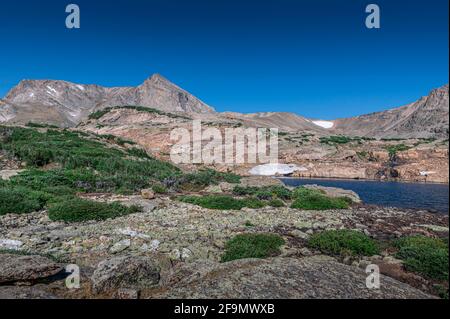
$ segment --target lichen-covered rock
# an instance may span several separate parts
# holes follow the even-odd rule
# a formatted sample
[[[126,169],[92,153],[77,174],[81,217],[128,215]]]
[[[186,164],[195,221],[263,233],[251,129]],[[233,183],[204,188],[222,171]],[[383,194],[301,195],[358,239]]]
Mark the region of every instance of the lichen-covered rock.
[[[200,262],[181,266],[165,284],[167,289],[152,298],[190,298],[261,299],[375,299],[381,298],[392,299],[412,298],[416,299],[432,297],[408,285],[385,276],[381,276],[381,289],[370,289],[366,287],[367,274],[361,269],[339,263],[332,258],[324,256],[315,256],[300,259],[292,258],[276,258],[265,260],[240,260],[223,264],[208,262]]]
[[[56,299],[58,298],[54,295],[37,287],[30,287],[8,286],[2,286],[0,289],[0,299],[28,299],[26,300],[33,299]]]
[[[155,197],[155,195],[153,191],[149,189],[143,189],[142,191],[141,189],[141,194],[142,198],[147,199],[154,199]]]
[[[346,197],[350,199],[354,202],[356,203],[360,203],[362,202],[359,196],[356,192],[339,188],[331,187],[327,187],[316,185],[305,185],[304,187],[311,189],[319,190],[325,192],[326,195],[332,197]]]
[[[11,254],[0,254],[0,284],[19,282],[31,282],[52,276],[62,271],[63,267],[47,258],[40,256],[31,256]]]
[[[152,258],[140,256],[133,256],[121,256],[115,257],[102,261],[94,272],[91,278],[94,293],[104,293],[113,292],[122,289],[139,289],[152,287],[158,283],[160,279],[160,269],[156,264]]]

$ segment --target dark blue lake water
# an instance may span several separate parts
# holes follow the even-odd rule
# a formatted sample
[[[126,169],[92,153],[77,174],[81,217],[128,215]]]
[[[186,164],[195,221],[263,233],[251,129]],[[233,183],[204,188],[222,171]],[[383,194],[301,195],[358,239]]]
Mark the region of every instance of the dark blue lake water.
[[[389,207],[412,208],[434,210],[447,215],[449,211],[449,186],[442,184],[408,183],[371,181],[341,180],[317,179],[302,179],[286,178],[281,180],[288,186],[299,186],[309,184],[315,184],[327,187],[336,187],[355,191],[365,203]]]

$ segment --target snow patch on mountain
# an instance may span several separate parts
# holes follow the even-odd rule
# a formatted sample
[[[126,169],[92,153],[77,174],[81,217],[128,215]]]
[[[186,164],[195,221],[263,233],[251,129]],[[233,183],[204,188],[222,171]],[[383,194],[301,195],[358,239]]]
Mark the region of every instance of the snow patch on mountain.
[[[330,129],[334,127],[334,122],[330,121],[327,121],[320,120],[316,121],[312,121],[312,123],[316,125],[326,129]]]
[[[294,164],[277,164],[271,163],[273,164],[266,164],[253,167],[249,172],[252,175],[265,176],[288,175],[292,174],[296,171],[307,171],[307,169],[303,167],[298,166]]]

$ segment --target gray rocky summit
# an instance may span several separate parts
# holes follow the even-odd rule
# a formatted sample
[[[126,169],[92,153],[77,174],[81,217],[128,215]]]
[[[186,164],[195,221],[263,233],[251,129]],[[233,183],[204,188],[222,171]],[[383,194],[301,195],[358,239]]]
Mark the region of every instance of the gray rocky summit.
[[[141,106],[153,108],[168,112],[199,113],[214,113],[213,109],[189,93],[170,82],[160,75],[156,74],[137,87],[117,87],[109,88],[96,85],[82,85],[64,81],[44,80],[23,80],[7,94],[5,98],[0,101],[0,122],[21,123],[26,123],[30,121],[54,124],[61,126],[74,126],[86,119],[88,115],[94,111],[116,106]]]

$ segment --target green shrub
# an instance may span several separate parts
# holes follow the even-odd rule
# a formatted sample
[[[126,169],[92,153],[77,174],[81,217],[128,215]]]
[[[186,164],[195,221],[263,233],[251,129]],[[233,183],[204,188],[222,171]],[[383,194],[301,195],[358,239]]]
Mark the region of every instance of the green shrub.
[[[349,207],[351,202],[349,199],[343,197],[339,198],[334,198],[326,196],[325,194],[318,190],[306,189],[308,188],[300,187],[295,189],[292,196],[295,199],[290,208],[306,210],[320,210],[341,209],[345,209]]]
[[[42,209],[45,201],[40,195],[41,194],[35,192],[31,192],[25,189],[15,188],[0,188],[0,215],[13,214],[23,214],[33,212]]]
[[[189,117],[175,114],[171,113],[167,113],[156,109],[142,106],[119,106],[115,107],[109,107],[99,111],[90,114],[88,118],[92,120],[97,120],[113,110],[124,109],[134,110],[140,112],[153,113],[173,118],[179,118],[188,120],[192,120]]]
[[[255,187],[250,187],[236,186],[233,190],[233,194],[240,196],[255,196],[259,199],[264,200],[269,200],[279,198],[277,199],[289,200],[291,199],[292,193],[290,190],[283,186],[277,186]]]
[[[228,262],[233,260],[249,258],[266,258],[278,255],[280,252],[280,247],[284,245],[285,243],[284,239],[277,235],[273,234],[242,234],[236,236],[227,242],[225,248],[225,252],[222,258],[222,262]]]
[[[210,209],[225,210],[240,210],[245,207],[254,208],[260,208],[265,206],[265,203],[259,200],[254,198],[240,199],[236,199],[230,196],[222,195],[209,195],[204,197],[196,196],[184,196],[178,197],[179,201],[196,205],[206,208]]]
[[[28,122],[26,125],[27,127],[36,128],[58,128],[58,126],[49,124],[45,124],[32,122]]]
[[[379,248],[376,242],[364,234],[353,230],[330,230],[328,231],[324,231],[320,233],[314,234],[309,238],[308,245],[312,248],[317,249],[327,254],[334,255],[341,255],[349,253],[353,255],[371,256],[379,253]]]
[[[49,218],[54,221],[75,222],[80,222],[94,220],[99,221],[135,213],[140,212],[142,209],[136,206],[127,207],[118,203],[108,203],[96,202],[77,198],[67,201],[58,203],[51,205],[48,211]]]
[[[412,148],[404,144],[397,144],[399,145],[389,146],[386,148],[388,152],[390,157],[392,157],[396,155],[399,151],[400,152],[406,151]]]
[[[328,145],[337,144],[346,144],[351,142],[355,139],[345,136],[332,136],[328,137],[321,137],[320,139],[320,143],[325,144],[330,144]]]
[[[282,200],[278,199],[273,199],[268,202],[268,204],[269,206],[277,208],[278,207],[285,207],[285,203]]]
[[[222,195],[210,195],[205,197],[191,196],[183,196],[178,198],[180,201],[200,206],[206,208],[210,209],[227,210],[241,210],[244,206],[242,202],[231,197]]]
[[[210,169],[204,169],[197,172],[187,174],[183,176],[179,182],[184,188],[189,188],[200,189],[212,184],[212,185],[216,185],[222,182],[226,182],[236,184],[240,182],[240,176],[230,173],[217,172],[217,171]]]
[[[448,280],[449,270],[449,252],[448,244],[442,240],[421,236],[413,236],[411,237],[406,237],[398,240],[395,245],[399,250],[396,256],[398,258],[404,260],[404,264],[407,270],[416,272],[432,279],[444,280]]]
[[[151,158],[145,150],[137,148],[130,148],[132,149],[128,149],[128,154],[130,155],[138,158],[151,159]]]
[[[165,186],[157,184],[152,187],[152,190],[157,194],[165,194],[169,191],[168,190]]]
[[[259,200],[261,199],[255,198],[248,198],[239,200],[241,202],[243,207],[246,207],[255,209],[262,208],[266,206],[266,202]]]

